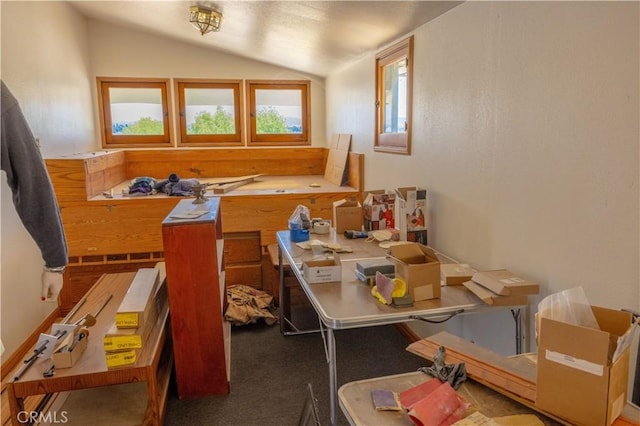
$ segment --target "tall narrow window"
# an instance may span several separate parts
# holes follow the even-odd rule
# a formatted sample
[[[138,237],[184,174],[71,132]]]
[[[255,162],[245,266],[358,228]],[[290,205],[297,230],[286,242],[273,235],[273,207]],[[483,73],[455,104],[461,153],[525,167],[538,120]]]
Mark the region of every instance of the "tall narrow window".
[[[394,153],[411,154],[411,116],[412,90],[413,36],[407,39],[392,46],[376,55],[376,126],[374,150]]]
[[[144,79],[104,78],[98,77],[97,80],[103,147],[142,146],[166,146],[171,144],[170,105],[168,101],[168,92],[169,79]]]
[[[178,101],[180,135],[179,146],[214,146],[218,145],[229,146],[243,145],[241,112],[242,86],[242,80],[192,80],[178,79],[175,84]]]
[[[248,93],[250,132],[251,136],[249,143],[253,145],[310,145],[310,81],[247,81]]]

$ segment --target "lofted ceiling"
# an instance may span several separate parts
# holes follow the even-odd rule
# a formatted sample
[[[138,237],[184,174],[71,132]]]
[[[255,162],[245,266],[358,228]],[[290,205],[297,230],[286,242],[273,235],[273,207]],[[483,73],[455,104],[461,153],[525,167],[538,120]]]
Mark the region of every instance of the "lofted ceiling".
[[[385,45],[404,35],[461,3],[457,1],[252,1],[245,0],[225,1],[139,1],[70,1],[71,5],[88,18],[163,36],[211,49],[223,51],[248,58],[289,68],[324,77],[337,68]],[[203,36],[188,22],[189,7],[195,4],[217,10],[224,15],[221,30]]]

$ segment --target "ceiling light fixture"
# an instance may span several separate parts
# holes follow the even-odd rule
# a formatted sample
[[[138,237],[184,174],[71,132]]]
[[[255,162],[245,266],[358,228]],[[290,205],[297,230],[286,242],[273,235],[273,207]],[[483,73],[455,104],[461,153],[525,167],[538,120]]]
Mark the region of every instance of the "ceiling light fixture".
[[[200,31],[203,36],[210,32],[216,32],[220,30],[221,23],[223,18],[222,14],[216,11],[199,6],[190,6],[190,16],[189,20],[192,25]]]

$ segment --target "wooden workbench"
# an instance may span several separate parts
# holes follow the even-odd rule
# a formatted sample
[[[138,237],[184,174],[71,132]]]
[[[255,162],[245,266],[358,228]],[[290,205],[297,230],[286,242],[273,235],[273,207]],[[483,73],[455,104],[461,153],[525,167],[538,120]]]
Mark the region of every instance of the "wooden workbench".
[[[348,185],[340,186],[323,179],[329,149],[317,147],[296,148],[171,149],[99,151],[46,159],[46,164],[57,197],[69,250],[69,263],[65,276],[65,285],[60,296],[60,310],[64,316],[81,298],[102,273],[124,272],[151,266],[164,258],[160,223],[182,198],[160,194],[148,196],[123,196],[122,192],[135,177],[148,176],[161,181],[174,172],[182,179],[194,178],[203,183],[213,179],[254,175],[261,175],[256,181],[220,195],[225,238],[225,265],[228,284],[243,284],[268,291],[272,283],[265,283],[263,263],[268,262],[267,245],[275,243],[275,231],[288,227],[288,219],[299,204],[309,207],[312,217],[332,218],[333,201],[361,196],[364,186],[364,154],[348,153]],[[206,196],[214,195],[211,187]]]
[[[139,353],[137,362],[133,365],[114,369],[107,369],[103,344],[103,337],[113,322],[116,312],[136,273],[105,274],[99,279],[86,295],[86,301],[70,321],[75,322],[87,313],[95,313],[110,293],[112,297],[98,316],[96,324],[89,328],[88,346],[81,358],[72,368],[58,369],[52,377],[44,378],[42,373],[51,366],[51,359],[40,359],[16,381],[12,380],[7,384],[8,398],[12,424],[19,424],[18,413],[24,409],[24,398],[30,396],[137,382],[147,382],[148,401],[144,419],[140,419],[143,425],[159,425],[163,423],[172,363],[172,352],[168,343],[170,335],[168,305],[164,308],[158,318],[153,330]],[[8,377],[13,378],[20,366]]]

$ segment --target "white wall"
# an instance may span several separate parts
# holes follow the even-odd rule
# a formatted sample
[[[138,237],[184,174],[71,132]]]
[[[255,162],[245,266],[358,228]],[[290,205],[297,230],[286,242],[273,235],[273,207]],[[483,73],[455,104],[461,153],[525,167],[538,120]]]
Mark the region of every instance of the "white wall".
[[[436,248],[480,269],[504,267],[542,283],[544,295],[581,284],[593,304],[640,309],[639,230],[639,48],[638,35],[639,5],[635,2],[472,2],[463,4],[416,30],[413,155],[407,156],[373,153],[373,52],[332,75],[325,83],[316,77],[194,47],[94,21],[88,23],[65,2],[0,2],[2,21],[1,74],[22,105],[35,134],[41,138],[44,156],[99,150],[94,76],[307,79],[312,80],[313,145],[321,145],[335,132],[353,133],[353,150],[365,154],[365,180],[368,189],[421,185],[429,189],[430,217],[430,241]],[[9,354],[53,309],[39,302],[39,276],[43,260],[15,214],[6,182],[1,183],[2,240],[1,297],[2,339]],[[466,317],[452,323],[468,337],[512,353],[511,320],[508,312],[492,318]],[[38,25],[24,27],[22,17],[36,13]]]
[[[435,248],[479,269],[506,268],[541,283],[543,295],[582,285],[591,303],[607,307],[640,309],[639,145],[639,4],[635,2],[469,2],[457,7],[415,31],[415,60],[412,156],[373,153],[374,52],[327,78],[327,132],[353,133],[353,150],[364,153],[366,189],[419,185],[428,188],[430,222],[429,241]],[[510,354],[514,349],[509,312],[491,318],[465,317],[451,326],[464,326],[464,336]],[[431,329],[417,323],[414,327],[421,335],[431,333]]]
[[[4,2],[0,3],[2,23],[1,77],[17,98],[35,136],[40,138],[43,156],[71,153],[96,149],[94,120],[91,110],[93,91],[90,78],[86,23],[84,19],[64,2]],[[1,294],[1,337],[6,349],[2,358],[3,362],[54,309],[54,304],[40,302],[40,279],[43,263],[39,250],[19,220],[12,203],[11,192],[6,182],[6,175],[2,172],[1,195]],[[25,25],[25,17],[35,16],[34,25]]]
[[[120,77],[194,78],[227,79],[311,80],[311,140],[313,146],[324,146],[326,142],[325,135],[326,130],[325,119],[325,86],[324,79],[311,75],[221,52],[216,52],[169,39],[97,21],[91,20],[89,26],[92,68],[95,76]],[[97,120],[97,105],[94,111]],[[178,130],[175,124],[174,132]]]
[[[325,145],[325,91],[323,79],[291,70],[186,45],[182,43],[86,19],[66,2],[1,1],[0,5],[2,45],[0,74],[20,103],[35,136],[41,140],[43,158],[97,150],[101,147],[96,98],[95,76],[208,78],[235,79],[311,79],[312,113],[312,145]],[[6,359],[53,310],[53,305],[40,302],[40,275],[43,262],[37,247],[22,225],[13,207],[10,191],[3,172],[1,190],[1,336],[5,349],[2,360]],[[36,16],[36,25],[23,25],[26,16]]]

